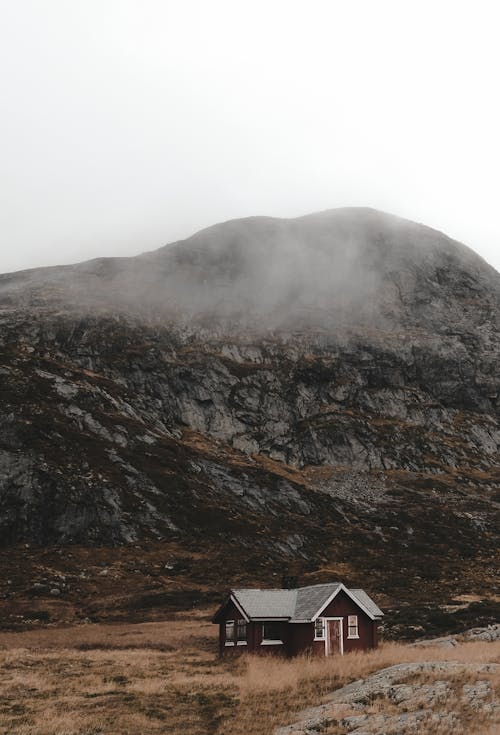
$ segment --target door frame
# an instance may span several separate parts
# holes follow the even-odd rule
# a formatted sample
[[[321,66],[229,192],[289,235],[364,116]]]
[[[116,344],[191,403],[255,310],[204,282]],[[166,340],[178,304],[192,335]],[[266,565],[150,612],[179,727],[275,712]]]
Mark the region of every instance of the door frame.
[[[326,621],[340,621],[340,655],[344,655],[343,630],[343,617],[339,616],[332,617],[322,617]],[[330,649],[330,634],[329,627],[327,624],[325,627],[326,638],[325,636],[325,656],[329,656],[332,655]]]

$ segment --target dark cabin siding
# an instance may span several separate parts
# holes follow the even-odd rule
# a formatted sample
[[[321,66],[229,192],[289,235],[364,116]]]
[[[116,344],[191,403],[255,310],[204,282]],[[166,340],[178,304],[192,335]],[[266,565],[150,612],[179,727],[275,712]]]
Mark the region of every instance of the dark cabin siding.
[[[263,622],[256,622],[252,624],[255,626],[254,641],[254,645],[253,652],[260,654],[271,654],[286,655],[288,650],[290,633],[290,625],[286,622],[275,622],[274,624],[279,626],[280,636],[283,643],[274,645],[262,643],[263,635]]]
[[[325,641],[323,640],[313,640],[312,647],[312,651],[313,655],[318,656],[325,656]]]
[[[312,624],[308,623],[301,624],[288,624],[288,636],[286,653],[290,656],[296,656],[308,652],[312,652],[314,645],[314,628]]]
[[[232,601],[228,601],[224,608],[217,613],[217,621],[219,624],[219,654],[227,656],[238,655],[244,652],[249,652],[261,654],[267,654],[271,653],[283,655],[287,654],[290,635],[290,626],[285,622],[276,623],[280,629],[281,639],[283,643],[274,645],[262,643],[262,629],[263,623],[254,621],[247,623],[247,641],[246,646],[241,643],[233,645],[226,645],[225,632],[225,626],[227,621],[232,620],[240,620],[244,618]]]
[[[247,644],[226,645],[225,636],[225,624],[227,620],[240,620],[244,618],[234,603],[230,600],[219,611],[214,619],[219,625],[219,655],[232,656],[247,652],[262,654],[275,654],[289,656],[294,656],[302,654],[325,655],[325,640],[314,641],[314,623],[300,623],[276,622],[280,629],[282,644],[262,644],[262,621],[254,621],[247,623]],[[377,629],[378,621],[374,621],[342,590],[327,607],[321,613],[321,617],[330,618],[342,617],[343,639],[343,649],[344,653],[369,649],[377,647]],[[358,615],[358,630],[359,638],[348,639],[348,615]]]
[[[372,621],[372,619],[358,607],[356,603],[342,590],[338,594],[326,609],[321,612],[321,617],[342,617],[343,623],[343,643],[344,653],[370,649],[376,647],[377,643],[376,632],[377,621]],[[359,639],[348,639],[348,615],[358,615],[358,629]]]
[[[239,620],[244,619],[232,601],[229,601],[222,611],[218,614],[219,630],[219,651],[220,655],[231,655],[238,654],[246,650],[251,650],[253,643],[252,630],[253,624],[247,624],[247,644],[230,645],[226,645],[225,630],[226,621],[231,620]]]

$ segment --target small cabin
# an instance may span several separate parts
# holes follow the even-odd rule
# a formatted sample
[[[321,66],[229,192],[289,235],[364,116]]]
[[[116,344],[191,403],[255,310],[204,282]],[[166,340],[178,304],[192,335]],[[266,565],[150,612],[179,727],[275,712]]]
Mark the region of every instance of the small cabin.
[[[305,653],[321,656],[340,655],[349,652],[376,648],[378,644],[377,626],[384,614],[363,589],[348,589],[343,583],[329,583],[291,589],[233,589],[215,615],[212,622],[219,625],[219,649],[221,655],[240,653],[244,651],[255,653],[275,653],[287,656],[293,656]]]

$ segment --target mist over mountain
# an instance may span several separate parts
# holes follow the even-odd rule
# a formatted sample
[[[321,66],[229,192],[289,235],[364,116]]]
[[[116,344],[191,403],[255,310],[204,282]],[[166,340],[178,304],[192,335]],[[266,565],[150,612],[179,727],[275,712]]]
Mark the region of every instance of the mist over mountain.
[[[463,317],[455,311],[464,306],[467,298],[487,297],[489,303],[498,304],[499,275],[468,248],[429,228],[369,209],[350,208],[323,212],[291,220],[259,217],[231,221],[205,229],[192,237],[138,257],[100,259],[73,266],[38,269],[5,276],[0,279],[0,297],[3,302],[29,307],[58,305],[78,309],[118,311],[140,317],[157,317],[183,324],[211,326],[225,331],[244,328],[265,332],[271,330],[288,331],[305,326],[333,330],[348,324],[369,324],[382,328],[405,324],[438,326],[443,319],[450,324]],[[470,319],[478,318],[474,309],[469,309]]]
[[[499,326],[500,275],[470,249],[429,228],[372,210],[355,208],[328,211],[291,220],[257,217],[218,224],[185,240],[134,258],[100,259],[72,266],[38,269],[0,276],[0,541],[12,560],[20,543],[49,548],[62,543],[76,549],[151,543],[183,560],[183,583],[208,589],[241,582],[269,584],[276,569],[286,568],[315,581],[337,577],[395,598],[424,600],[471,592],[483,597],[498,594],[499,458],[500,333]]]

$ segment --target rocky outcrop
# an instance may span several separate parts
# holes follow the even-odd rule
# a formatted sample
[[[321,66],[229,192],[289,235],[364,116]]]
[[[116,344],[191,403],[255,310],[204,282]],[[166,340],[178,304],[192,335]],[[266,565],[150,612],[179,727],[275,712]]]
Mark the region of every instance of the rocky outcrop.
[[[362,680],[356,681],[328,695],[324,704],[304,710],[295,724],[275,729],[275,735],[313,735],[335,725],[335,732],[356,735],[371,735],[377,733],[431,733],[441,731],[443,727],[460,732],[472,714],[476,725],[481,721],[492,727],[500,723],[500,703],[490,680],[500,673],[500,664],[466,664],[454,662],[423,662],[399,664],[381,670]],[[378,704],[377,709],[372,706],[376,700]],[[459,681],[465,677],[468,682]],[[345,714],[350,709],[353,714]]]
[[[449,648],[455,647],[459,641],[480,641],[491,642],[500,640],[500,624],[496,624],[485,627],[474,628],[466,631],[460,635],[454,636],[446,636],[430,639],[424,639],[416,641],[413,645],[419,647],[424,647],[435,646]]]

